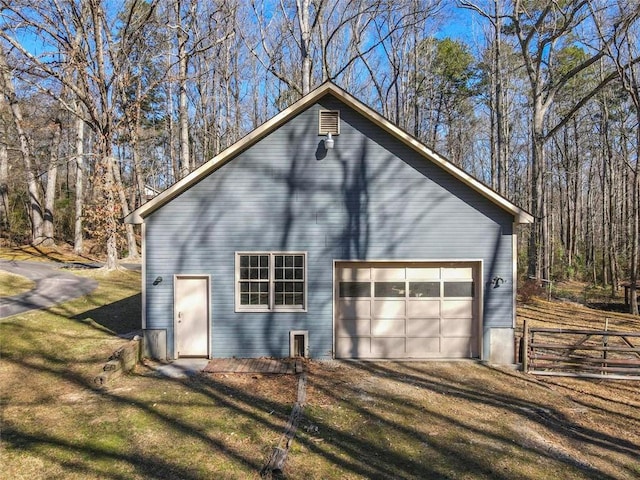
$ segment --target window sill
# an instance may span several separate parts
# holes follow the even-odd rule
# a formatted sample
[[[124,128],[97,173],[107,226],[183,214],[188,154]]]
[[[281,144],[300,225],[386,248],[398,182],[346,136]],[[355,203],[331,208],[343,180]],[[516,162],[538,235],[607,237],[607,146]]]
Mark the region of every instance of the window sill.
[[[283,308],[282,307],[270,309],[266,308],[241,308],[235,307],[235,313],[306,313],[308,309],[299,307]]]

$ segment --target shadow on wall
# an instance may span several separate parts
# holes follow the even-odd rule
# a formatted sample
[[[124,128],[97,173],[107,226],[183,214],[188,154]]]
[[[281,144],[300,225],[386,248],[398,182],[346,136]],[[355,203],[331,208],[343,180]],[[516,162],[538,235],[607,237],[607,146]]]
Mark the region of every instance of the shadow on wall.
[[[74,320],[85,321],[90,320],[116,334],[121,335],[136,331],[141,329],[141,294],[136,294],[113,303],[81,313],[73,318]]]

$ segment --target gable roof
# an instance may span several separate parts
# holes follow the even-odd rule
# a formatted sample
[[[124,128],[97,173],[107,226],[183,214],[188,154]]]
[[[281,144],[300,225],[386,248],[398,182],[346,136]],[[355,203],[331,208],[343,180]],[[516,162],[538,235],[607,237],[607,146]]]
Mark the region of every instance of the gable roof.
[[[331,82],[327,82],[317,88],[214,157],[168,188],[132,212],[124,218],[124,223],[141,224],[146,217],[250,147],[298,114],[308,108],[326,95],[331,94],[348,106],[412,149],[426,159],[434,163],[471,188],[514,216],[517,223],[532,223],[534,217],[435,152],[348,93]]]

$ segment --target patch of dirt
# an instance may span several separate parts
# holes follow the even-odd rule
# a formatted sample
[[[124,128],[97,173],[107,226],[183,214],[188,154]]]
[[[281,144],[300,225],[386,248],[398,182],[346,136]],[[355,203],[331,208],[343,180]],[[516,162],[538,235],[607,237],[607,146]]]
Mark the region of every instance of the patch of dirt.
[[[565,447],[566,441],[561,442],[547,434],[543,435],[530,426],[525,427],[521,424],[512,426],[512,432],[514,440],[524,447],[532,449],[543,455],[547,455],[563,462],[567,462],[572,464],[579,468],[587,470],[592,468],[591,464],[583,459],[580,453],[571,451]]]
[[[297,384],[297,375],[266,374],[244,373],[239,374],[233,373],[228,373],[212,374],[208,373],[201,376],[211,379],[229,392],[240,392],[245,391],[247,395],[253,395],[263,399],[271,401],[292,405],[296,402]]]

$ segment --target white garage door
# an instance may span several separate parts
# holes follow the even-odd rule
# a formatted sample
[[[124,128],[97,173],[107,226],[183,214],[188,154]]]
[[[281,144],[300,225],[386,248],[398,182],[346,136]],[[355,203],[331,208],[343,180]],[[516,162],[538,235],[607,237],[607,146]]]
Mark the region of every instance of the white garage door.
[[[478,264],[472,263],[428,264],[394,264],[356,263],[351,262],[336,264],[335,321],[336,358],[469,358],[478,356],[478,326]]]

